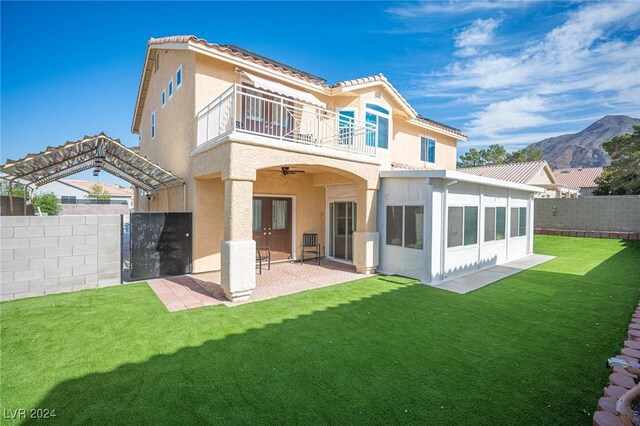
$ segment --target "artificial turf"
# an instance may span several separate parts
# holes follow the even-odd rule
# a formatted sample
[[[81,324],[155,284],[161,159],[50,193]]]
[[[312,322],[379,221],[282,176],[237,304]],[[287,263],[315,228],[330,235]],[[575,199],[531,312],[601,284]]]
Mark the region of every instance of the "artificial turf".
[[[625,338],[627,325],[640,296],[640,243],[617,240],[536,236],[535,252],[558,256],[554,260],[471,293],[460,295],[418,284],[410,279],[380,276],[232,308],[219,306],[169,313],[145,283],[0,303],[1,340],[0,389],[3,423],[12,423],[9,410],[36,408],[55,410],[55,423],[92,424],[293,423],[548,424],[588,424],[607,380],[606,358],[617,354]]]

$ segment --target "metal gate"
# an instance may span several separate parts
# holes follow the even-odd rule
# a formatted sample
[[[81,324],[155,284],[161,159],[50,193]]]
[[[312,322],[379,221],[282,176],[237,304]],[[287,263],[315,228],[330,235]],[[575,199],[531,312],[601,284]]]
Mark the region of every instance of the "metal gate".
[[[131,213],[129,223],[123,223],[122,245],[122,271],[123,279],[128,281],[191,273],[192,269],[191,249],[192,213]]]

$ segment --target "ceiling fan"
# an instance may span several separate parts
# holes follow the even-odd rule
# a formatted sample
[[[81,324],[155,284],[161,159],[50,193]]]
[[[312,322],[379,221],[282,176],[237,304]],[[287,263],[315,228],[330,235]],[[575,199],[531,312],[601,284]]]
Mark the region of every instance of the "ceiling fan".
[[[284,166],[282,167],[280,172],[281,172],[283,176],[293,175],[299,173],[305,173],[305,171],[303,170],[293,170],[288,166]]]

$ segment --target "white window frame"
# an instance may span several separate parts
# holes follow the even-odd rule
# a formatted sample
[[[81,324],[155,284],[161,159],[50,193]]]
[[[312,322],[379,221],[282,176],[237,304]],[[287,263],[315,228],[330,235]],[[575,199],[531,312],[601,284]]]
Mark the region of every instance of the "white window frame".
[[[184,77],[183,72],[183,66],[184,65],[180,64],[176,71],[176,90],[181,88],[182,86],[183,81]],[[180,75],[180,81],[178,81],[178,75]]]
[[[407,203],[405,204],[390,204],[385,206],[385,216],[387,215],[387,207],[401,207],[402,209],[401,217],[402,221],[401,236],[401,245],[387,244],[387,235],[389,231],[387,225],[389,219],[385,217],[385,245],[389,247],[396,247],[404,249],[423,251],[425,250],[425,238],[424,240],[425,224],[423,220],[422,232],[423,236],[422,244],[422,248],[411,247],[407,247],[405,239],[406,223],[406,207],[423,207],[423,217],[425,212],[424,204]]]
[[[437,160],[436,159],[437,156],[436,153],[438,141],[434,138],[428,135],[422,134],[419,135],[420,147],[420,158],[421,156],[423,139],[425,139],[427,144],[426,147],[425,151],[426,157],[424,160],[421,158],[419,160],[425,163],[435,165]],[[428,161],[428,141],[433,139],[434,143],[434,162]]]
[[[156,133],[156,115],[154,110],[151,114],[151,138],[152,140],[155,139]]]
[[[166,99],[167,101],[166,94],[166,88],[163,88],[161,95],[161,104],[163,109],[166,105]]]
[[[378,117],[386,118],[388,122],[387,133],[387,147],[379,147],[378,133],[377,128],[374,137],[374,145],[376,149],[391,150],[392,134],[392,118],[393,110],[389,107],[378,102],[369,100],[365,100],[364,105],[365,116],[364,117],[366,123],[366,114],[370,113],[376,116],[376,128],[378,125]],[[371,104],[388,111],[388,113],[386,114],[380,111],[367,107],[367,104]]]
[[[477,247],[480,243],[481,239],[480,238],[480,206],[475,204],[452,204],[447,206],[447,216],[446,221],[447,225],[446,232],[447,237],[446,240],[446,250],[462,250]],[[448,233],[448,228],[450,223],[448,211],[449,207],[458,207],[463,208],[462,222],[462,226],[461,230],[462,234],[462,244],[455,246],[449,246]],[[464,233],[466,221],[466,215],[465,209],[471,207],[476,207],[478,212],[476,222],[476,243],[472,244],[464,245]]]
[[[171,100],[174,94],[173,78],[171,78],[168,83],[168,90],[169,100]]]
[[[483,223],[483,236],[482,240],[484,244],[504,243],[507,238],[507,207],[504,205],[486,205],[484,207],[483,218],[485,223]],[[492,240],[486,240],[486,224],[487,218],[486,209],[488,209],[491,208],[495,210],[494,217],[494,234]],[[505,208],[504,233],[504,238],[500,239],[497,239],[497,217],[498,219],[497,210],[499,208]]]
[[[521,238],[525,237],[529,234],[528,223],[529,216],[528,211],[528,207],[524,206],[511,206],[510,209],[517,209],[518,213],[516,216],[516,223],[518,231],[518,235],[511,236],[511,222],[514,219],[511,210],[509,213],[510,217],[509,226],[509,238]],[[520,234],[520,209],[525,209],[525,223],[524,234]]]

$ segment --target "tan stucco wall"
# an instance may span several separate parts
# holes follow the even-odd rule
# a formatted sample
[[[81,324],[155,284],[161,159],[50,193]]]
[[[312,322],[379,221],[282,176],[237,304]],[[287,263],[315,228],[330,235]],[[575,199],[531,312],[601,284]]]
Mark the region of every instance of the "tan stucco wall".
[[[270,196],[287,196],[293,199],[294,228],[293,242],[297,258],[299,254],[299,248],[302,242],[302,234],[306,232],[319,233],[319,239],[324,246],[325,236],[325,188],[313,185],[313,173],[298,174],[286,177],[275,171],[259,171],[253,186],[253,195]],[[193,213],[193,269],[195,273],[216,270],[220,270],[221,262],[220,243],[224,237],[224,212],[223,208],[225,196],[224,189],[224,182],[219,178],[209,178],[207,179],[196,179],[195,206]]]
[[[195,112],[195,53],[185,51],[160,51],[159,68],[157,72],[152,71],[140,124],[140,150],[143,155],[181,178],[187,177],[189,168],[189,154],[195,146],[196,131]],[[183,85],[178,89],[176,82],[176,71],[181,63],[183,68]],[[151,115],[154,110],[156,117],[156,137],[151,139]],[[173,79],[174,89],[173,97],[169,100],[168,89],[169,79]],[[163,89],[167,89],[167,101],[164,109],[161,104],[161,94]]]

